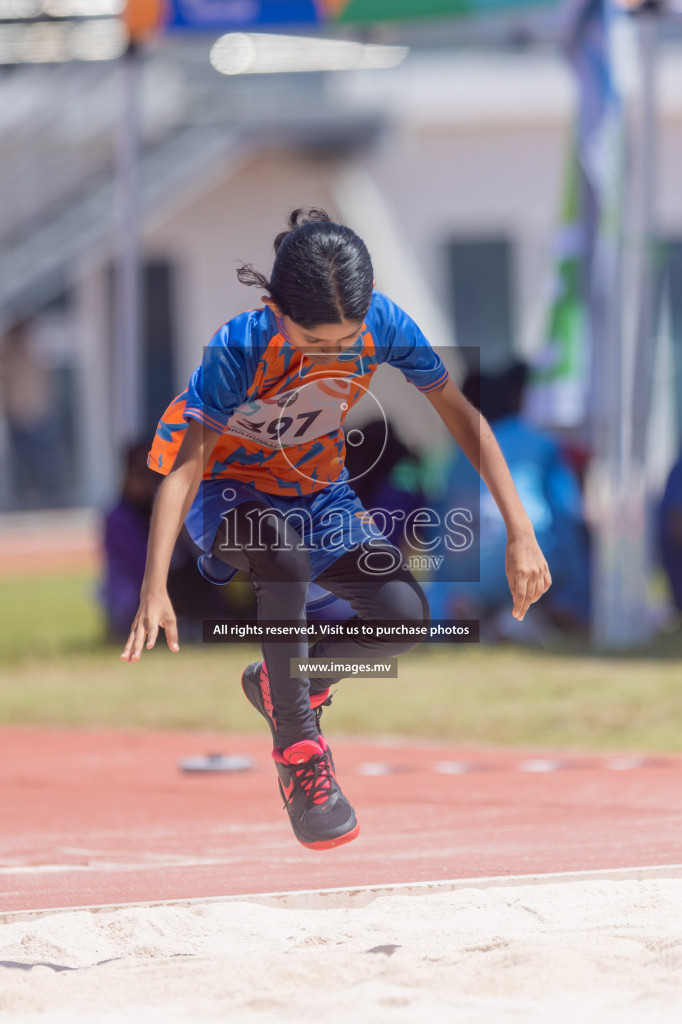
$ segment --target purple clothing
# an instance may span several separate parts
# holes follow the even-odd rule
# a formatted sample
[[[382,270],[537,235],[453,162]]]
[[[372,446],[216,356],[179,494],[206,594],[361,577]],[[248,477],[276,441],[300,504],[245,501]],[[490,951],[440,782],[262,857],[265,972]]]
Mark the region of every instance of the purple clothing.
[[[670,471],[659,509],[659,542],[661,565],[667,577],[675,606],[682,611],[682,544],[676,529],[676,519],[682,512],[682,456],[680,456]]]
[[[106,515],[104,528],[105,572],[99,595],[105,610],[112,633],[119,635],[127,635],[138,608],[140,591],[145,569],[150,513],[123,499]]]

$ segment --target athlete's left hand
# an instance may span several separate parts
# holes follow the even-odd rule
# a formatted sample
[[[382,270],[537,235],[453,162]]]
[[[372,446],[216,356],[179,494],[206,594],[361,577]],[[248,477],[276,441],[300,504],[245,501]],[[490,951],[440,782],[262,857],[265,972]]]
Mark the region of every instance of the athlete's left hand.
[[[551,577],[548,565],[536,540],[532,531],[508,540],[506,549],[505,570],[513,600],[513,616],[521,622],[531,604],[537,601],[551,586]]]

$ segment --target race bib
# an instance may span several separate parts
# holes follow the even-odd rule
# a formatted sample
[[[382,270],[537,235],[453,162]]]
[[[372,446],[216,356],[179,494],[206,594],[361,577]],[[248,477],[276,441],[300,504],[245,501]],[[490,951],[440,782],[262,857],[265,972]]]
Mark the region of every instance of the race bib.
[[[226,426],[226,432],[245,438],[267,448],[278,448],[305,444],[323,435],[336,432],[340,427],[351,400],[351,381],[347,378],[332,378],[309,383],[300,388],[290,390],[268,399],[258,399],[245,402],[233,413]]]

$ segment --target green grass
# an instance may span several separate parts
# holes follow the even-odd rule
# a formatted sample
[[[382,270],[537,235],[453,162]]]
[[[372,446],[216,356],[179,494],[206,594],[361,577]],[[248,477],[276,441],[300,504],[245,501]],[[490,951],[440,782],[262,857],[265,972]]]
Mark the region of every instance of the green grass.
[[[98,646],[105,630],[96,602],[96,580],[90,573],[79,573],[20,577],[0,577],[0,664],[7,666],[34,656],[57,655]]]
[[[471,645],[419,649],[399,659],[399,680],[348,680],[341,683],[333,708],[326,713],[326,730],[332,734],[401,735],[466,744],[546,747],[580,750],[629,750],[676,753],[682,751],[682,707],[679,664],[682,637],[671,633],[646,650],[624,656],[598,656],[579,646],[553,652]],[[102,624],[93,599],[94,583],[87,575],[76,575],[16,580],[0,579],[0,614],[7,627],[0,635],[0,659],[4,668],[0,696],[0,719],[3,723],[138,728],[185,728],[262,732],[263,724],[241,695],[239,679],[243,664],[258,657],[258,648],[244,645],[183,646],[179,654],[171,654],[162,642],[133,666],[119,662],[120,647],[104,643]]]

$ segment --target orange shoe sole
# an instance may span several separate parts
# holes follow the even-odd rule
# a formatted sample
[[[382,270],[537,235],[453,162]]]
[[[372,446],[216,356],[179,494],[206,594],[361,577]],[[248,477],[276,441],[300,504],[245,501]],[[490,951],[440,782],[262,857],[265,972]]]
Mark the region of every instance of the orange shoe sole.
[[[298,840],[305,848],[316,850],[324,850],[333,848],[347,843],[355,839],[359,835],[361,825],[357,824],[352,830],[334,839],[308,843]]]

